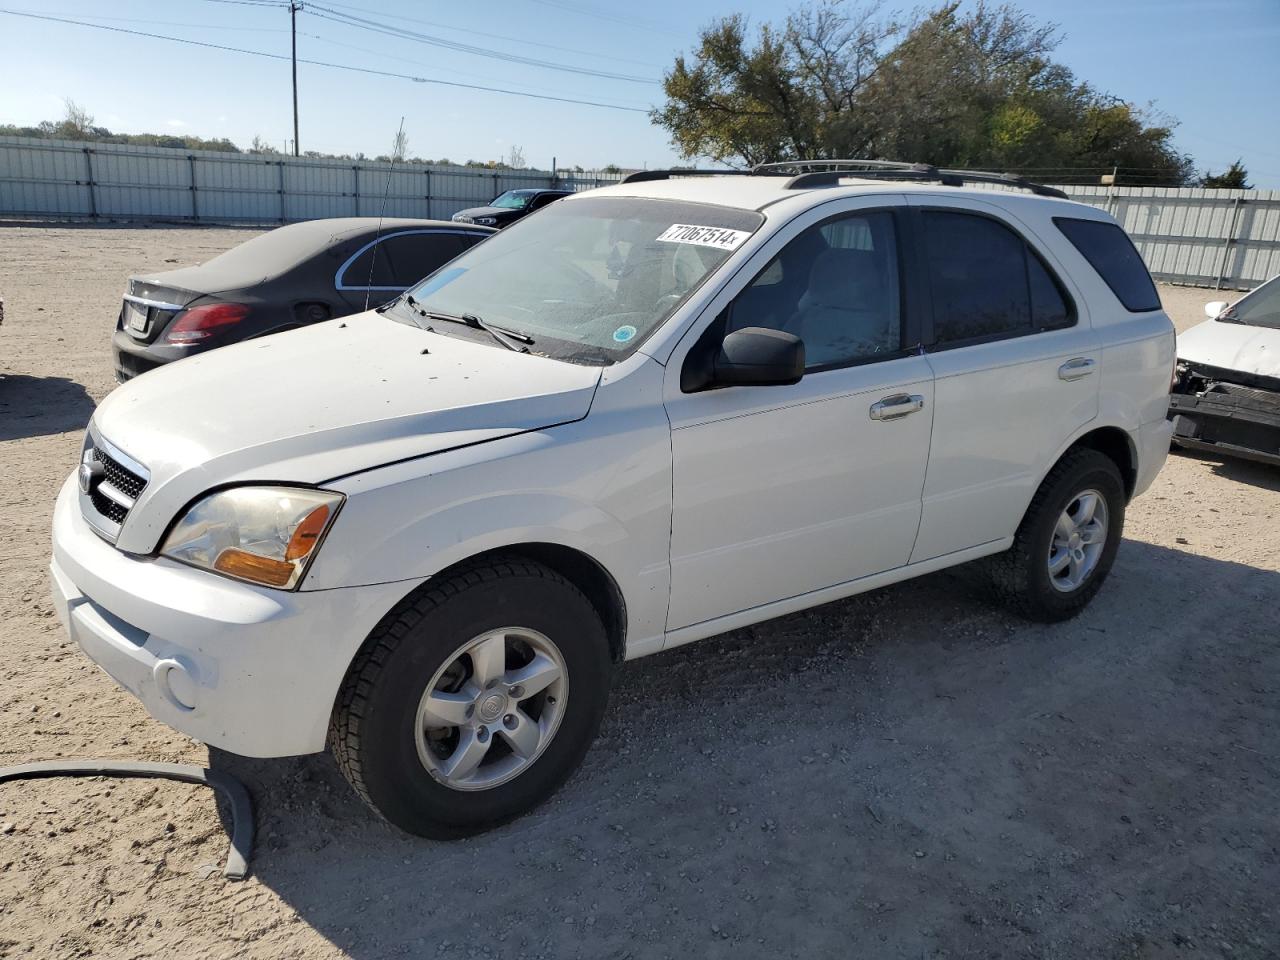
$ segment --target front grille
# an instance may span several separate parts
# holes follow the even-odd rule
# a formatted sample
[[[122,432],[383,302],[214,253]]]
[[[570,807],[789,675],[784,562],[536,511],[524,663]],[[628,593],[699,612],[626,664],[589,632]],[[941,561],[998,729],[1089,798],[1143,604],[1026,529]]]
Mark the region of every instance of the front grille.
[[[127,515],[128,511],[124,506],[108,499],[95,488],[90,495],[91,501],[98,512],[113,521],[117,525],[122,524],[124,519]]]
[[[146,488],[149,478],[144,468],[110,445],[90,434],[87,438],[82,460],[80,483],[82,512],[93,527],[113,541],[134,503]]]
[[[103,465],[105,480],[132,499],[136,500],[138,496],[145,488],[147,481],[142,477],[137,475],[113,458],[103,450],[96,449],[96,458]]]

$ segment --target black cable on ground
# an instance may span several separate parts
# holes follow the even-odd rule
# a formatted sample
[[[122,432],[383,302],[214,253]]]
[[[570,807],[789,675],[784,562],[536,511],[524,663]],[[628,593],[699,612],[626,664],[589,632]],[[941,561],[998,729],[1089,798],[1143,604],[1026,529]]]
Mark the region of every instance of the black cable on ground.
[[[230,802],[233,822],[230,847],[223,873],[229,880],[245,879],[252,850],[254,830],[252,803],[249,792],[240,781],[226,773],[192,765],[139,761],[85,760],[36,762],[0,768],[0,782],[61,776],[98,776],[132,778],[158,777],[204,785],[221,792]]]

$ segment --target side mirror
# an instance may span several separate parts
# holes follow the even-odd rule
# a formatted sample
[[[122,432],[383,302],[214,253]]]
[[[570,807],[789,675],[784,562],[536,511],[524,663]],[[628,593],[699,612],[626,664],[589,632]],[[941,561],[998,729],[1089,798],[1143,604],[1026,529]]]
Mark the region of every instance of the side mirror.
[[[712,368],[712,386],[747,385],[785,385],[797,383],[804,376],[805,352],[803,341],[793,334],[769,328],[747,327],[728,334],[721,343],[718,353],[714,356]]]
[[[1205,305],[1205,313],[1210,319],[1215,319],[1223,313],[1229,306],[1229,301],[1212,301]]]

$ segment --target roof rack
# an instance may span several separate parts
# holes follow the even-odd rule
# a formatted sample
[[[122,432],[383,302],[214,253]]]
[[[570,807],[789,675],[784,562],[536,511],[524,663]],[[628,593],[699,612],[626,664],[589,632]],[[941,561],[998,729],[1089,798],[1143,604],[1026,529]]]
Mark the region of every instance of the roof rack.
[[[938,171],[944,176],[955,177],[965,182],[993,183],[1026,190],[1038,195],[1070,200],[1069,195],[1063,190],[1028,180],[1015,174],[984,171],[945,169]]]
[[[784,161],[758,164],[749,170],[717,169],[672,169],[635,171],[618,182],[626,184],[662,180],[680,176],[721,176],[725,175],[790,176],[783,188],[793,190],[837,185],[842,178],[907,180],[938,183],[945,186],[962,186],[966,183],[991,183],[1029,191],[1037,195],[1068,199],[1068,195],[1061,190],[1028,180],[1015,174],[972,170],[942,169],[930,164],[858,158],[846,159]]]
[[[619,184],[625,184],[665,180],[679,176],[746,175],[750,175],[753,171],[726,169],[657,169],[636,171],[627,175],[620,180]]]
[[[842,178],[913,180],[937,182],[946,186],[961,186],[967,182],[993,183],[1014,188],[1025,189],[1037,195],[1069,199],[1066,193],[1058,189],[1030,181],[1015,174],[953,169],[941,169],[929,164],[855,158],[851,159],[789,161],[756,165],[751,172],[768,175],[781,175],[790,170],[797,171],[785,184],[785,189],[802,189],[834,185]]]

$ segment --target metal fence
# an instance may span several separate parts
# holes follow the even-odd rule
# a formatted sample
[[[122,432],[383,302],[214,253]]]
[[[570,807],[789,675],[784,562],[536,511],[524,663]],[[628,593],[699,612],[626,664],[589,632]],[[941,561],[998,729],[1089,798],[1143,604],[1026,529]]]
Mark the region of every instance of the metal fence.
[[[0,215],[164,220],[221,223],[278,223],[329,217],[380,215],[385,204],[386,216],[446,219],[462,208],[483,205],[508,188],[556,186],[578,190],[615,182],[621,175],[608,173],[498,169],[478,167],[412,164],[186,150],[116,144],[0,137]]]
[[[484,204],[508,188],[557,186],[583,190],[617,181],[619,173],[519,170],[377,162],[196,151],[112,144],[0,137],[0,216],[116,218],[222,223],[277,223],[316,218],[380,214],[384,201],[386,215],[446,219],[461,208]],[[1071,186],[1062,187],[1073,199],[1108,210],[1132,236],[1156,279],[1217,288],[1248,289],[1280,272],[1280,191]]]

